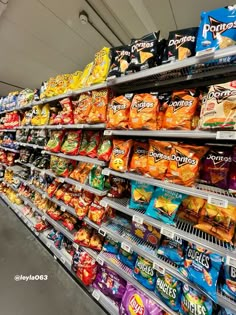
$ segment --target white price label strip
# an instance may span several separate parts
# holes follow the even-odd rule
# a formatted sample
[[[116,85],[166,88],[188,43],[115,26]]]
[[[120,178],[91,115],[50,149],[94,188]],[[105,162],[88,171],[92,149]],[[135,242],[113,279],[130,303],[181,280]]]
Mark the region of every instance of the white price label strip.
[[[224,199],[209,195],[208,198],[207,202],[212,205],[218,206],[223,208],[227,208],[228,206],[228,200]]]
[[[226,259],[226,265],[228,265],[236,268],[236,259],[230,258],[232,257],[227,256]]]
[[[92,293],[92,295],[98,302],[100,298],[100,292],[98,290],[94,290]]]
[[[104,263],[104,260],[99,256],[97,256],[96,261],[101,265],[105,264]]]
[[[105,237],[106,235],[106,231],[104,231],[101,227],[98,231],[99,234]]]
[[[175,235],[174,232],[171,231],[167,229],[162,227],[161,230],[161,234],[171,239],[173,239]]]
[[[154,262],[153,265],[153,269],[157,270],[160,274],[165,274],[165,268],[162,267],[157,264],[159,263]]]
[[[132,251],[130,246],[124,242],[121,243],[121,248],[129,253],[133,252]]]
[[[135,215],[132,217],[132,221],[139,224],[143,224],[144,221],[143,218],[137,215]]]
[[[232,140],[236,139],[236,131],[217,131],[216,135],[216,139],[227,140]]]
[[[62,258],[60,259],[63,264],[65,264],[65,258],[64,257],[60,257]]]
[[[49,249],[51,247],[51,243],[49,242],[48,241],[46,245]]]
[[[73,243],[74,248],[77,250],[79,249],[79,245],[75,243]]]
[[[78,184],[76,184],[76,188],[79,190],[83,189],[82,188],[82,186]]]

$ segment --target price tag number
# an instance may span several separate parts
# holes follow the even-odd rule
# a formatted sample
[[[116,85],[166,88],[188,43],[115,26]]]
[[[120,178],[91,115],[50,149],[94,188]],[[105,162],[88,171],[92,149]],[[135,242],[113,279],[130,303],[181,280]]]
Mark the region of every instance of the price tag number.
[[[98,255],[96,259],[99,264],[102,265],[104,264],[104,260],[100,257]]]
[[[157,270],[160,274],[165,274],[165,268],[160,266],[159,265],[158,263],[154,262],[153,265],[153,269]]]
[[[132,221],[139,224],[143,224],[143,220],[144,221],[142,217],[135,215],[134,215],[132,219]]]
[[[228,206],[228,200],[215,197],[216,196],[208,196],[208,203],[212,205],[218,206],[223,208],[227,208]]]
[[[161,228],[161,234],[171,239],[175,238],[174,237],[174,232],[171,231],[167,229],[163,228]]]

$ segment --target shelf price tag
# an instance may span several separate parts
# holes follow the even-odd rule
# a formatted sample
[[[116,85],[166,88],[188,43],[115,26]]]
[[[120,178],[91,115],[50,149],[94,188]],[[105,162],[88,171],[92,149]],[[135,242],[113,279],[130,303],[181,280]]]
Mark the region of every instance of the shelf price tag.
[[[100,298],[100,292],[98,290],[94,290],[92,293],[92,295],[98,302]]]
[[[163,227],[161,229],[161,234],[171,239],[173,239],[175,235],[174,232],[171,231]]]
[[[99,228],[98,233],[103,236],[105,237],[106,235],[106,231],[105,231],[101,228]]]
[[[207,202],[212,205],[218,206],[223,208],[227,208],[228,206],[228,200],[213,196],[209,195],[208,196]]]
[[[66,207],[65,206],[61,206],[61,211],[65,212],[66,211]]]
[[[38,237],[39,236],[39,232],[35,231],[35,235]]]
[[[48,241],[46,245],[50,250],[51,245],[50,241],[49,243]]]
[[[228,265],[236,268],[236,259],[233,258],[229,256],[227,256],[226,259],[226,265]]]
[[[42,216],[42,220],[45,221],[46,219],[46,217],[44,216]]]
[[[208,48],[201,51],[199,51],[196,53],[196,57],[199,59],[211,58],[215,59],[213,58],[215,51],[215,49],[213,48]]]
[[[102,174],[108,176],[110,174],[110,170],[107,168],[106,168],[102,170]]]
[[[73,243],[74,248],[77,250],[79,249],[79,245],[75,243]]]
[[[57,258],[54,254],[53,258],[54,256],[54,260],[57,260]]]
[[[65,264],[65,258],[62,256],[60,259],[63,264]]]
[[[113,135],[112,134],[112,130],[105,130],[104,133],[104,135],[109,136]]]
[[[82,188],[82,186],[78,184],[76,184],[76,188],[79,190],[83,189]]]
[[[139,224],[143,224],[144,221],[143,218],[137,215],[133,215],[132,220],[134,222]]]
[[[216,139],[223,140],[235,140],[236,138],[236,131],[217,131],[216,135]]]
[[[98,255],[96,259],[97,262],[102,266],[103,266],[104,262],[103,258]]]
[[[153,269],[157,270],[160,274],[165,274],[165,268],[160,266],[158,263],[154,262],[153,263]]]
[[[132,253],[131,247],[127,244],[124,242],[121,243],[121,248],[129,253]]]
[[[62,178],[58,178],[58,182],[63,183],[66,181]]]

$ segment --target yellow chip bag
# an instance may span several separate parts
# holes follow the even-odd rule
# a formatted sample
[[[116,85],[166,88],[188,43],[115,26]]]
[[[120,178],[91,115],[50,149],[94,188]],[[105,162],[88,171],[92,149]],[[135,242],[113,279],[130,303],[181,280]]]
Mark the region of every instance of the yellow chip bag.
[[[78,71],[74,72],[74,73],[70,75],[69,79],[69,83],[67,91],[68,90],[75,90],[80,88],[79,83],[80,85],[80,80],[83,72],[81,71]]]
[[[79,89],[87,86],[88,85],[87,82],[92,70],[93,66],[93,62],[90,63],[85,67],[81,76],[78,83],[78,87],[77,88]]]
[[[95,54],[95,57],[91,74],[88,80],[88,85],[96,84],[104,82],[106,80],[110,65],[110,56],[109,58],[110,49],[106,47],[104,47],[104,48]]]
[[[40,125],[45,125],[49,124],[50,116],[50,105],[48,104],[46,104],[42,107],[40,121]]]
[[[181,204],[180,208],[177,214],[179,218],[195,223],[197,223],[199,219],[201,211],[201,210],[204,206],[206,201],[204,199],[197,197],[191,196],[189,196],[183,200]]]
[[[35,106],[34,106],[32,110],[31,126],[32,125],[37,126],[41,124],[41,106],[39,105]]]

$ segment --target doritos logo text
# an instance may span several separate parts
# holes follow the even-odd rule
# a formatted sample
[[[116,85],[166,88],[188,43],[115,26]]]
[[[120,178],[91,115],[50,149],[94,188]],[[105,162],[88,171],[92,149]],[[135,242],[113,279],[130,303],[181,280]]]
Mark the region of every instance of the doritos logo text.
[[[125,154],[125,151],[118,148],[114,148],[113,153],[116,157],[116,155],[121,155]]]
[[[222,162],[229,162],[229,164],[232,160],[232,158],[231,157],[223,156],[216,156],[212,154],[209,154],[206,159],[211,160],[213,161],[214,165],[215,165]]]
[[[177,163],[177,167],[179,168],[187,164],[194,165],[196,165],[196,160],[194,159],[192,159],[186,156],[181,152],[177,150],[175,150],[176,152],[176,154],[172,154],[171,159],[172,161],[176,161]]]
[[[161,160],[169,160],[170,158],[169,156],[162,153],[160,151],[155,148],[154,147],[153,152],[152,150],[149,154],[149,156],[154,158],[155,163],[156,163]]]
[[[214,91],[210,91],[207,96],[207,99],[215,98],[216,99],[218,103],[232,96],[236,96],[236,91],[234,88],[233,90],[227,89],[221,86],[214,86]]]
[[[116,104],[112,103],[114,104],[110,105],[110,107],[113,111],[114,114],[121,110],[125,110],[126,108],[126,104]]]
[[[216,39],[219,34],[221,34],[230,29],[235,28],[236,28],[236,21],[228,23],[225,23],[221,21],[217,20],[212,17],[209,17],[209,24],[204,24],[203,32],[203,36],[206,37],[208,31],[210,31],[212,34],[213,39]]]
[[[141,50],[146,48],[150,48],[154,46],[154,42],[139,42],[134,44],[133,44],[131,48],[131,51],[132,53],[137,50],[137,51],[141,51]]]
[[[188,42],[195,42],[195,36],[185,36],[181,37],[181,35],[176,35],[176,38],[175,39],[171,39],[169,42],[168,46],[171,47],[171,46],[175,46],[176,50],[177,49],[185,43]]]
[[[142,101],[142,102],[132,104],[132,107],[137,109],[137,112],[141,112],[140,111],[146,108],[152,108],[154,105],[154,103],[150,102],[146,102]]]

